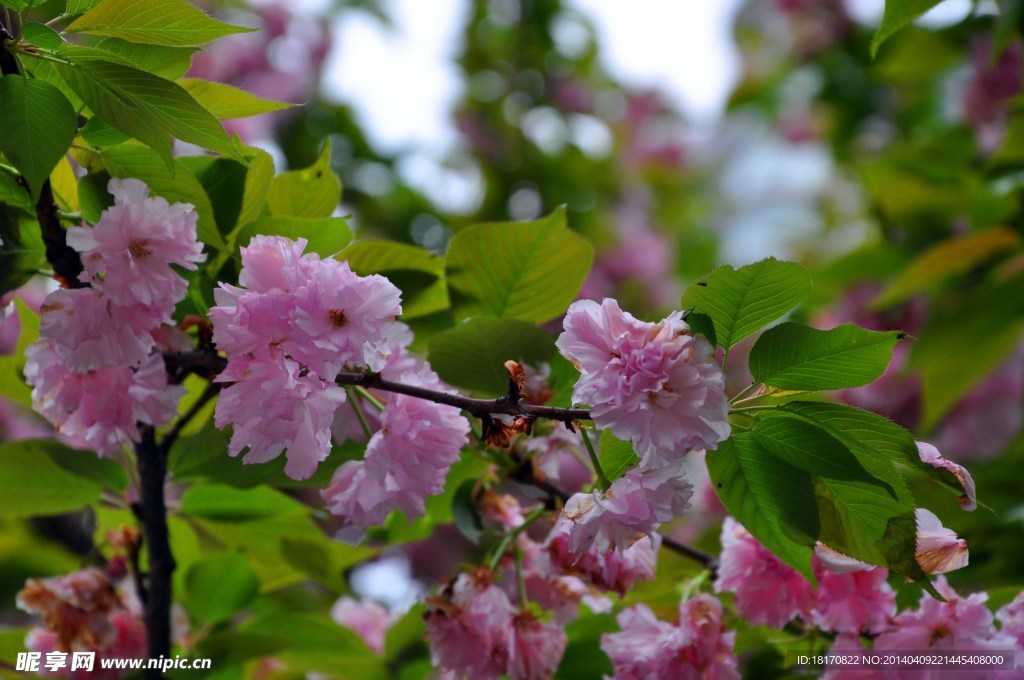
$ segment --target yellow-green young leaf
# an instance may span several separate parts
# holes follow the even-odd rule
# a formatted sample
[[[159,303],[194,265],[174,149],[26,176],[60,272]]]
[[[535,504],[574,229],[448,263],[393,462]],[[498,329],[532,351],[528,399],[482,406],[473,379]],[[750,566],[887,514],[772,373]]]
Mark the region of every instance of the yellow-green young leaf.
[[[811,556],[821,528],[811,475],[773,456],[759,445],[749,432],[734,435],[720,444],[717,450],[708,452],[706,460],[712,484],[726,509],[756,538],[777,556],[805,576],[811,583],[815,582],[811,564]]]
[[[883,373],[891,358],[893,349],[902,336],[899,332],[879,332],[867,330],[852,324],[846,324],[824,331],[796,323],[785,323],[767,330],[759,339],[750,352],[749,367],[755,380],[771,386],[789,390],[833,390],[865,385],[876,379]]]
[[[171,162],[171,141],[173,137],[245,162],[235,142],[229,138],[220,121],[202,107],[180,85],[138,69],[96,58],[94,52],[81,52],[75,48],[67,48],[60,53],[73,64],[57,64],[57,70],[89,108],[113,127],[141,141],[158,153],[170,168]]]
[[[576,296],[593,261],[594,249],[588,240],[568,229],[565,210],[562,206],[547,216],[536,221],[483,224],[460,230],[452,240],[448,251],[446,272],[453,311],[457,320],[475,317],[495,317],[519,319],[541,324],[563,313]]]
[[[235,243],[238,248],[247,246],[252,237],[260,234],[282,236],[292,239],[304,238],[309,242],[304,252],[314,252],[324,257],[332,257],[348,244],[352,235],[345,218],[336,217],[316,218],[302,218],[275,216],[270,216],[257,219],[244,225],[238,230]]]
[[[915,293],[926,291],[948,277],[966,272],[1005,252],[1019,249],[1022,241],[1015,231],[1004,226],[948,239],[928,249],[907,266],[896,280],[871,303],[874,308],[882,308],[901,302]]]
[[[219,119],[232,119],[248,117],[289,108],[292,104],[260,98],[245,91],[226,84],[195,78],[184,78],[178,82],[204,107]]]
[[[272,157],[266,152],[254,147],[244,147],[243,151],[249,166],[244,183],[242,203],[238,219],[238,224],[243,225],[255,219],[261,215],[266,204],[268,191],[274,175],[274,165]]]
[[[0,515],[17,517],[61,514],[82,508],[99,500],[103,486],[93,479],[64,470],[49,454],[47,450],[61,446],[53,442],[20,441],[0,443],[0,465],[5,472],[0,477],[0,495],[4,499],[0,506]],[[82,452],[83,457],[94,454]]]
[[[190,68],[193,54],[199,49],[195,47],[180,47],[139,44],[126,41],[118,38],[108,37],[98,42],[95,47],[126,61],[130,65],[169,80],[176,80],[185,74]]]
[[[271,181],[267,202],[272,215],[296,217],[327,217],[332,215],[341,200],[341,183],[330,167],[331,149],[330,141],[328,138],[321,153],[316,162],[308,168],[282,173]]]
[[[534,364],[544,361],[551,355],[554,347],[551,338],[531,323],[510,319],[476,318],[432,336],[429,343],[429,357],[431,365],[441,378],[450,384],[494,396],[508,393],[508,373],[503,364],[509,359]]]
[[[640,460],[634,451],[632,442],[621,440],[614,436],[610,430],[604,430],[601,434],[597,454],[603,471],[608,481],[614,481],[620,477],[630,468]]]
[[[363,241],[351,245],[336,257],[348,262],[353,271],[364,276],[374,274],[384,275],[402,290],[402,318],[406,320],[420,317],[447,309],[449,305],[447,285],[444,278],[445,260],[436,254],[416,246],[390,241]]]
[[[103,150],[100,155],[105,167],[113,177],[120,178],[134,177],[146,183],[154,194],[161,196],[172,203],[178,202],[192,204],[196,209],[199,217],[197,229],[199,238],[205,243],[218,249],[226,248],[224,242],[217,228],[211,203],[201,184],[179,160],[173,160],[173,174],[153,151],[138,145],[126,144]]]
[[[871,46],[872,58],[876,55],[880,46],[884,41],[941,2],[943,0],[886,0],[883,19],[873,38]]]
[[[714,323],[718,344],[727,349],[754,332],[788,313],[805,298],[810,288],[810,278],[806,270],[794,263],[767,259],[736,269],[729,265],[723,265],[707,276],[697,281],[686,290],[682,299],[682,308],[693,307],[710,317]]]
[[[132,42],[155,45],[178,46],[196,46],[224,36],[255,30],[216,21],[184,0],[105,0],[81,16],[66,28],[66,32],[77,32],[116,37]]]
[[[101,0],[68,0],[65,11],[68,16],[75,16],[86,12],[90,10],[101,2]]]
[[[21,172],[34,196],[38,196],[40,188],[60,159],[65,155],[77,129],[77,116],[72,106],[56,87],[39,80],[31,80],[15,75],[7,75],[0,80],[0,129],[0,149],[11,163]]]
[[[39,315],[31,309],[20,299],[15,297],[15,312],[19,317],[21,328],[14,352],[0,357],[0,396],[24,407],[29,410],[32,405],[31,390],[25,382],[23,372],[26,361],[24,354],[26,348],[39,337]],[[8,259],[5,255],[7,241],[0,248],[0,272],[4,272],[0,277],[5,277],[14,273],[14,270],[4,268]],[[37,256],[43,260],[43,252],[41,244]]]
[[[66,211],[75,212],[79,211],[78,187],[77,178],[66,155],[57,164],[50,177],[53,194],[59,206]]]

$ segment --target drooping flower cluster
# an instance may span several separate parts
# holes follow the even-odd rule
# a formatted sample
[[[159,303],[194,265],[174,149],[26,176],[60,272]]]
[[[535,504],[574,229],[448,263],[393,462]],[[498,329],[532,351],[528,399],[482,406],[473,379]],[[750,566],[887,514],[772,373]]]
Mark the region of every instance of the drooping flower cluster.
[[[574,402],[588,405],[595,424],[622,439],[631,440],[641,464],[620,477],[607,490],[573,496],[566,504],[565,515],[574,522],[570,548],[579,555],[596,541],[601,549],[628,548],[641,536],[650,535],[658,525],[687,511],[692,488],[685,478],[684,462],[687,449],[712,449],[730,434],[724,377],[710,344],[702,337],[693,334],[678,312],[657,323],[646,323],[621,310],[615,300],[605,299],[602,303],[579,301],[570,306],[564,321],[565,330],[556,342],[560,352],[574,363],[582,374],[573,391]]]
[[[442,490],[450,467],[456,461],[470,431],[469,424],[457,408],[401,394],[389,395],[379,416],[380,427],[369,439],[363,460],[345,462],[336,472],[330,484],[322,493],[329,509],[344,519],[345,524],[340,533],[341,538],[356,541],[369,526],[378,524],[395,508],[402,510],[410,520],[424,513],[426,499]],[[405,384],[443,392],[451,392],[426,362],[414,358],[406,349],[413,336],[403,324],[397,324],[391,333],[386,349],[388,360],[381,370],[382,377]],[[335,419],[336,437],[342,428]],[[347,429],[345,438],[353,436]]]
[[[818,585],[817,590],[796,570],[785,564],[732,518],[727,518],[722,529],[722,550],[715,590],[734,592],[737,610],[743,618],[754,624],[780,628],[793,619],[800,618],[826,631],[842,633],[878,633],[886,629],[895,613],[895,594],[886,581],[888,571],[845,556],[821,544],[817,546],[812,564]],[[943,528],[936,517],[926,510],[918,509],[917,561],[927,573],[943,573],[966,565],[966,544],[952,532]]]
[[[108,574],[93,567],[62,576],[43,579],[30,579],[17,597],[17,606],[27,613],[41,615],[44,619],[44,627],[30,630],[24,643],[29,650],[45,654],[50,652],[95,651],[100,659],[144,658],[146,654],[146,628],[140,617],[140,612],[132,607],[135,601],[122,595]],[[41,674],[69,677],[79,680],[95,678],[109,680],[130,674],[130,670],[101,669],[97,660],[92,671],[78,670],[72,673],[68,666],[54,670],[41,669]]]
[[[725,630],[722,621],[722,604],[711,595],[701,594],[680,603],[678,622],[672,623],[658,620],[650,608],[643,604],[621,611],[616,619],[622,631],[602,635],[601,647],[611,659],[617,680],[627,680],[635,678],[713,678],[725,680],[739,678],[738,661],[734,653],[735,633]]]
[[[517,680],[541,680],[552,676],[562,658],[567,642],[565,632],[557,625],[541,621],[528,611],[518,611],[504,590],[494,583],[496,575],[489,570],[481,568],[471,572],[461,574],[438,595],[428,599],[427,628],[431,643],[431,658],[434,665],[454,672],[457,676],[478,679],[495,679],[505,674]]]
[[[239,287],[223,284],[215,291],[216,306],[210,310],[216,346],[228,354],[228,366],[215,380],[227,384],[218,401],[214,419],[218,427],[234,426],[229,452],[234,456],[247,448],[245,463],[265,463],[286,452],[285,473],[296,479],[308,479],[331,450],[331,426],[337,407],[345,401],[345,390],[334,383],[342,367],[381,369],[389,354],[388,335],[401,311],[399,290],[382,276],[358,277],[346,263],[304,252],[307,241],[257,235],[243,251]]]
[[[90,287],[57,290],[48,295],[41,308],[40,339],[27,350],[26,380],[33,388],[33,406],[66,436],[81,440],[102,454],[111,454],[127,441],[138,441],[137,421],[159,426],[165,424],[174,415],[181,388],[168,386],[160,356],[152,355],[162,324],[171,323],[175,305],[183,299],[188,283],[173,267],[195,270],[205,257],[197,237],[197,215],[192,205],[170,204],[161,197],[150,198],[147,185],[136,179],[112,180],[107,187],[115,200],[95,226],[72,227],[68,231],[68,244],[81,253],[84,269],[79,279]]]

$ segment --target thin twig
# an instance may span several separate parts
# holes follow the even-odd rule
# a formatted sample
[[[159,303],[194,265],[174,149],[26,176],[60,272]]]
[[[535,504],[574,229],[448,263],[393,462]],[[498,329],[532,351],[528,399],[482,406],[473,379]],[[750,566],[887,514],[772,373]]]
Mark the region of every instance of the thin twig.
[[[207,386],[204,391],[199,397],[184,414],[180,416],[172,428],[164,436],[160,445],[164,454],[168,454],[171,448],[184,428],[215,395],[219,392],[220,384],[211,382]]]

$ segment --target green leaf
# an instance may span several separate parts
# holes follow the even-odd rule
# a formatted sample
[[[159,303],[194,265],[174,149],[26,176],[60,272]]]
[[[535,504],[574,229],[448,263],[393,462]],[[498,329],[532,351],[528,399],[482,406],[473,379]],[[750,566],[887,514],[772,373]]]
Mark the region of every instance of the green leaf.
[[[159,156],[145,147],[132,144],[125,144],[103,150],[100,155],[105,167],[114,178],[136,178],[146,183],[154,194],[161,196],[172,203],[178,202],[191,204],[196,207],[198,215],[198,236],[204,243],[219,249],[225,248],[225,244],[217,228],[211,203],[201,184],[178,159],[172,162],[173,173],[169,171]]]
[[[563,313],[576,296],[592,264],[595,249],[586,239],[567,228],[565,208],[561,207],[548,216],[535,221],[476,225],[459,231],[450,242],[447,259],[447,276],[451,302],[457,321],[474,317],[498,317],[543,323]]]
[[[38,195],[42,185],[68,148],[77,130],[77,116],[71,104],[57,88],[41,80],[31,80],[15,75],[9,75],[0,79],[0,99],[3,103],[0,112],[0,150],[26,179],[34,197]]]
[[[124,60],[130,65],[169,80],[175,80],[182,77],[190,68],[193,54],[199,49],[194,47],[177,47],[158,45],[137,44],[117,38],[109,37],[103,39],[96,44],[96,48],[110,53]]]
[[[902,336],[899,332],[882,332],[870,331],[851,324],[845,324],[826,331],[795,323],[785,323],[764,332],[750,352],[749,367],[755,380],[778,388],[794,390],[830,390],[861,386],[871,382],[882,374],[890,361],[893,349]]]
[[[750,433],[739,433],[722,442],[717,450],[708,452],[706,460],[712,482],[722,502],[731,514],[756,538],[777,556],[805,576],[812,583],[816,582],[810,565],[814,546],[821,529],[811,475],[777,458],[761,447]]]
[[[614,436],[610,430],[603,430],[600,436],[598,451],[598,458],[605,475],[609,481],[615,481],[640,460],[634,451],[632,442],[621,440]]]
[[[242,202],[238,220],[238,225],[244,225],[260,216],[266,204],[269,189],[275,170],[272,157],[266,152],[254,147],[244,147],[244,152],[249,165],[244,184]]]
[[[184,78],[178,82],[187,91],[205,108],[219,119],[232,119],[248,117],[289,108],[293,104],[265,99],[258,97],[238,88],[221,83],[194,78]]]
[[[215,220],[219,232],[228,238],[237,225],[244,196],[244,187],[247,169],[243,164],[228,158],[219,158],[209,155],[200,156],[183,156],[178,159],[201,184],[212,205]]]
[[[1022,239],[1012,230],[1005,227],[998,227],[979,232],[950,238],[928,249],[903,269],[899,277],[886,288],[872,303],[872,307],[878,309],[896,304],[919,292],[927,291],[943,280],[951,276],[968,272],[1003,253],[1019,249]]]
[[[884,41],[941,2],[943,0],[886,0],[883,19],[873,38],[871,46],[871,56],[875,57],[880,46]]]
[[[290,614],[270,614],[246,622],[242,627],[242,632],[290,637],[291,645],[276,655],[292,670],[325,672],[347,678],[358,678],[362,680],[386,680],[390,675],[384,661],[369,650],[357,634],[348,628],[335,624],[328,619]]]
[[[0,247],[0,294],[6,293],[22,285],[34,274],[46,268],[45,250],[36,219],[25,218],[19,210],[5,206],[0,206],[0,236],[4,243]]]
[[[693,307],[712,318],[714,323],[718,344],[727,349],[766,325],[780,318],[797,306],[806,296],[810,288],[810,278],[806,270],[796,264],[768,258],[759,262],[736,269],[729,265],[724,265],[689,287],[682,298],[682,308]]]
[[[236,522],[264,519],[283,514],[305,514],[309,511],[306,506],[279,491],[266,486],[245,490],[218,484],[191,486],[182,497],[181,512],[194,517],[221,521]]]
[[[196,46],[224,36],[255,30],[223,23],[213,19],[183,0],[105,0],[74,21],[65,30],[71,33],[77,32],[116,37],[132,42],[168,46]]]
[[[477,507],[473,499],[474,491],[478,485],[476,480],[466,480],[457,489],[452,500],[452,515],[456,527],[463,536],[472,543],[478,544],[483,533],[483,523]]]
[[[26,362],[25,349],[39,337],[39,315],[31,309],[20,299],[16,297],[14,301],[21,328],[16,345],[12,353],[0,357],[0,396],[19,406],[26,408],[25,417],[30,417],[27,412],[32,406],[31,390],[25,382],[23,375],[23,370]]]
[[[362,276],[381,273],[402,290],[402,319],[407,320],[424,316],[447,309],[449,305],[448,290],[444,277],[445,259],[418,246],[391,241],[361,241],[348,246],[337,258],[348,262],[353,271]]]
[[[895,497],[896,493],[888,483],[875,477],[868,472],[848,447],[824,430],[808,422],[796,418],[784,417],[770,417],[761,419],[752,431],[755,441],[768,452],[795,467],[813,475],[847,481],[858,481],[879,486]]]
[[[34,214],[34,208],[28,193],[18,182],[15,175],[0,169],[0,204],[4,204],[21,210],[28,214]]]
[[[130,137],[112,127],[99,117],[91,117],[79,132],[80,137],[97,149],[100,149],[126,143],[130,140]]]
[[[139,69],[96,58],[92,52],[84,52],[77,48],[67,48],[60,53],[73,64],[56,64],[57,71],[93,112],[115,128],[141,141],[159,154],[171,166],[171,137],[244,161],[236,143],[230,139],[219,121],[201,106],[179,85]]]
[[[508,359],[537,365],[552,354],[553,343],[545,333],[532,324],[511,319],[499,319],[477,318],[432,336],[429,342],[429,359],[432,367],[444,381],[452,385],[495,396],[508,393],[509,379],[504,364]]]
[[[65,44],[65,42],[58,32],[46,25],[37,23],[27,23],[22,28],[22,37],[28,42],[39,47],[51,50],[60,50]]]
[[[98,501],[102,491],[102,485],[92,478],[72,473],[57,464],[50,452],[61,445],[52,442],[26,440],[0,443],[0,466],[5,471],[0,477],[0,497],[4,498],[0,506],[0,515],[20,517],[62,514],[79,509]],[[84,451],[79,454],[85,456],[95,455]]]
[[[684,319],[690,327],[693,333],[703,335],[713,347],[718,346],[717,336],[713,320],[706,314],[691,311]]]
[[[300,170],[286,172],[273,178],[271,182],[267,202],[271,215],[314,218],[331,216],[338,206],[341,196],[341,182],[330,167],[331,149],[330,139],[328,137],[317,160],[310,167]]]
[[[210,624],[228,620],[241,611],[255,598],[259,591],[259,580],[249,565],[248,561],[243,555],[232,552],[212,556],[193,564],[186,576],[185,606],[194,622],[201,624]]]
[[[252,237],[259,234],[283,236],[293,239],[304,238],[309,242],[305,252],[315,252],[325,258],[332,257],[348,244],[351,239],[351,232],[344,217],[308,218],[272,216],[260,218],[243,225],[237,233],[235,243],[238,248],[247,246]]]

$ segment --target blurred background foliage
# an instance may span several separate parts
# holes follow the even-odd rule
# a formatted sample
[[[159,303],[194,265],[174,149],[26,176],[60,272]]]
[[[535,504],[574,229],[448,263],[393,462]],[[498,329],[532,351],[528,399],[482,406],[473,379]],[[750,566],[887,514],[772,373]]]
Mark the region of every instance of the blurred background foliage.
[[[603,67],[598,36],[587,16],[557,0],[469,0],[457,48],[462,95],[450,117],[458,140],[439,167],[422,166],[420,173],[445,173],[432,192],[408,181],[410,161],[401,151],[376,149],[351,105],[320,88],[335,19],[360,12],[387,26],[391,19],[387,2],[335,2],[321,14],[295,15],[288,4],[209,3],[210,11],[264,30],[219,41],[193,59],[192,74],[306,105],[230,124],[247,142],[270,149],[280,169],[312,166],[329,137],[332,165],[344,184],[342,205],[359,242],[384,237],[441,253],[458,230],[482,222],[534,219],[565,205],[569,226],[593,242],[598,252],[581,297],[613,296],[638,316],[653,319],[678,306],[683,287],[721,262],[744,264],[769,255],[798,259],[813,272],[812,302],[797,313],[824,328],[851,320],[872,329],[901,329],[909,335],[879,383],[840,393],[835,398],[889,416],[973,471],[984,507],[973,513],[950,512],[941,519],[971,545],[971,566],[949,576],[954,585],[991,592],[993,608],[1024,588],[1019,556],[1024,549],[1022,402],[1024,395],[1024,115],[1021,0],[979,2],[960,20],[939,27],[911,25],[886,41],[872,59],[873,26],[855,21],[842,0],[749,0],[736,15],[734,34],[742,71],[720,122],[694,126],[659,92],[618,81]],[[203,592],[203,579],[259,584],[251,590],[214,588],[214,601],[192,607],[194,653],[215,657],[216,677],[294,677],[309,669],[341,675],[421,677],[428,665],[419,610],[414,608],[389,634],[384,658],[373,657],[349,630],[323,623],[335,596],[352,592],[402,606],[449,575],[476,550],[456,529],[458,488],[485,473],[484,462],[468,459],[454,468],[446,493],[428,503],[428,515],[412,524],[393,516],[377,537],[395,544],[384,556],[374,547],[354,549],[327,539],[316,492],[342,460],[359,455],[359,447],[342,446],[308,483],[289,483],[277,463],[248,467],[224,455],[226,435],[201,418],[171,454],[174,482],[203,481],[179,497],[170,529],[179,565],[177,593]],[[28,621],[12,605],[26,578],[69,572],[99,553],[110,554],[105,532],[132,520],[122,509],[26,521],[0,498],[0,612],[2,657],[20,649]],[[591,615],[574,622],[561,677],[592,677],[609,669],[596,640],[615,625],[610,615]],[[751,677],[779,677],[786,646],[800,644],[795,635],[751,629],[734,620]],[[626,596],[671,616],[681,585],[697,568],[663,551],[657,578]],[[709,500],[676,526],[676,536],[715,552],[721,511]],[[10,384],[20,365],[14,351],[31,339],[31,314],[13,315],[0,331],[4,380]],[[25,399],[0,402],[0,432],[7,440],[45,436],[45,427],[24,410]],[[419,333],[451,324],[427,315],[416,324]],[[252,614],[238,629],[220,625],[247,607]],[[472,199],[454,202],[445,187],[460,186]],[[747,380],[734,359],[732,393]],[[28,307],[40,302],[30,289],[19,296]],[[895,584],[909,603],[918,589]]]

